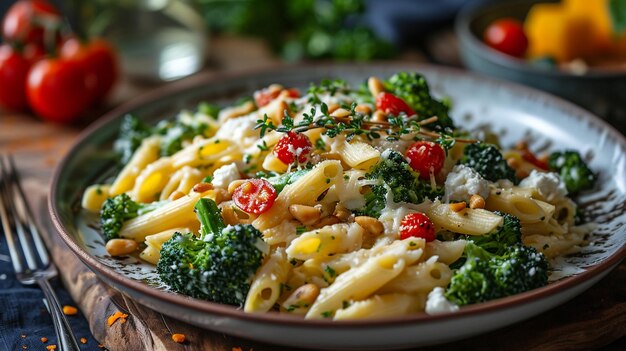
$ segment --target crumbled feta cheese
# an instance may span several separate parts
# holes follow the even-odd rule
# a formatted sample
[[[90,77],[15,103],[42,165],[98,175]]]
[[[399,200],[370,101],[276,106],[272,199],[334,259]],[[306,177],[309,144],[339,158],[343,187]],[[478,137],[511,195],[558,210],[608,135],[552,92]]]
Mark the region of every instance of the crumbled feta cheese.
[[[448,175],[445,182],[445,194],[444,198],[445,202],[454,201],[469,201],[470,196],[474,194],[482,196],[485,200],[488,196],[490,191],[489,186],[490,182],[484,179],[472,168],[464,165],[456,165]]]
[[[446,299],[444,295],[444,289],[440,287],[435,287],[428,295],[426,303],[425,312],[431,315],[453,312],[457,311],[460,307]]]
[[[216,170],[213,174],[213,178],[212,183],[215,188],[220,188],[227,189],[229,184],[233,181],[241,178],[237,165],[233,163],[233,164],[224,165]]]
[[[536,188],[540,194],[542,196],[549,202],[558,199],[564,198],[567,194],[567,189],[565,185],[557,174],[553,172],[540,172],[533,169],[529,176],[525,178],[520,182],[519,186],[526,188]]]
[[[253,113],[249,115],[230,119],[225,121],[216,133],[215,138],[220,139],[230,140],[243,146],[244,147],[248,147],[258,140],[258,131],[254,130],[258,118],[257,114]]]
[[[404,154],[410,145],[414,143],[414,140],[411,138],[407,138],[404,136],[398,140],[387,140],[387,138],[380,138],[372,140],[371,145],[376,149],[381,152],[383,152],[387,150],[391,150],[399,152]],[[412,134],[409,136],[413,136]]]

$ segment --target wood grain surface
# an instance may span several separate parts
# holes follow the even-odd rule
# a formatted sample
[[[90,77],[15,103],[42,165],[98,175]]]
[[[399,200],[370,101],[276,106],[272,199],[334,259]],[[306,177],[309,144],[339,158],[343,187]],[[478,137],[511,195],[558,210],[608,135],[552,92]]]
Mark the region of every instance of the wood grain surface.
[[[297,349],[259,343],[201,329],[162,315],[109,288],[72,253],[55,233],[50,222],[46,205],[46,198],[53,168],[69,148],[82,126],[66,127],[43,123],[29,114],[18,114],[0,110],[0,151],[14,154],[18,168],[24,180],[24,186],[42,227],[55,262],[61,267],[61,277],[66,287],[89,322],[92,333],[99,342],[112,351],[145,350],[284,351]],[[429,347],[423,350],[444,350],[453,349],[476,350],[587,350],[592,349],[625,350],[626,344],[626,263],[622,262],[615,270],[589,290],[563,305],[526,321],[480,336],[449,344]],[[115,105],[147,89],[123,83],[113,99]],[[107,317],[117,311],[129,314],[126,323],[115,323],[109,327],[106,322]],[[170,336],[175,333],[186,334],[187,340],[183,345],[173,342]],[[243,67],[259,63],[244,60],[235,64]],[[235,45],[230,39],[220,45]],[[100,111],[94,111],[91,115],[96,116]],[[227,57],[222,57],[223,62],[228,62]],[[89,117],[83,124],[90,122]]]

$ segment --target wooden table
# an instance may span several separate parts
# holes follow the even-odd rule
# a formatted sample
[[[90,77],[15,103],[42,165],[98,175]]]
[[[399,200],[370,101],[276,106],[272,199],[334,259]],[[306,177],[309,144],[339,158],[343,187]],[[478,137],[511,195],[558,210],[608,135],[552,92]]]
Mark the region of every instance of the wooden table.
[[[65,285],[90,323],[90,328],[96,339],[110,350],[210,350],[222,351],[249,350],[264,351],[293,349],[258,343],[200,329],[161,315],[136,303],[123,295],[107,287],[70,252],[57,235],[49,235],[47,239],[55,260],[64,267],[61,275]],[[584,293],[563,305],[524,322],[484,335],[446,345],[427,348],[427,350],[464,349],[472,350],[495,349],[518,350],[584,350],[600,348],[615,350],[626,349],[626,263],[623,263],[599,283]],[[25,186],[43,227],[51,228],[44,201],[53,169],[67,151],[82,127],[92,119],[87,117],[80,126],[61,126],[42,122],[30,114],[0,111],[0,151],[14,153],[20,171],[24,178]],[[275,62],[264,48],[255,42],[240,42],[231,38],[214,40],[215,53],[212,66],[227,70],[260,65]],[[109,106],[88,114],[94,116],[110,108],[155,87],[133,85],[128,82],[122,82],[112,98]],[[127,324],[116,323],[113,327],[106,327],[105,319],[118,309],[130,314]],[[171,342],[171,333],[185,333],[189,342],[182,345]],[[227,54],[242,47],[257,53],[242,57]]]

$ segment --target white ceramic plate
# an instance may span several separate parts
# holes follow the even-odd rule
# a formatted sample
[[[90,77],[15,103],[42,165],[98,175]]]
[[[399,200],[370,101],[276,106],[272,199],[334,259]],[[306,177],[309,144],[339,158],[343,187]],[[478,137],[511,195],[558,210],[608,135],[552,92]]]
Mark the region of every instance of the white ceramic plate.
[[[528,318],[563,303],[596,283],[622,260],[626,253],[626,142],[623,136],[600,119],[573,105],[535,90],[474,75],[461,71],[424,65],[386,64],[374,65],[337,65],[290,67],[236,75],[202,76],[161,89],[115,110],[85,131],[56,171],[51,190],[50,209],[54,223],[69,247],[108,284],[145,305],[163,313],[199,326],[242,337],[273,343],[308,348],[363,349],[388,349],[448,342],[496,329]],[[450,98],[453,103],[452,115],[458,126],[468,129],[489,125],[500,133],[505,147],[524,137],[547,149],[576,149],[589,158],[591,167],[599,172],[598,188],[579,199],[591,213],[598,226],[590,240],[592,244],[580,253],[557,262],[550,285],[515,296],[462,308],[458,313],[435,316],[420,314],[408,317],[371,321],[335,322],[325,320],[307,321],[295,317],[276,314],[247,314],[235,308],[195,299],[171,292],[160,285],[152,267],[132,257],[125,260],[112,259],[106,255],[102,238],[91,224],[95,220],[79,211],[79,200],[84,188],[111,173],[114,158],[109,150],[118,130],[121,116],[130,112],[147,121],[169,118],[182,108],[194,108],[199,101],[206,100],[221,103],[228,103],[272,83],[280,83],[285,86],[305,88],[312,82],[318,82],[325,78],[343,78],[356,85],[373,75],[385,78],[401,70],[415,70],[425,74],[436,96]]]

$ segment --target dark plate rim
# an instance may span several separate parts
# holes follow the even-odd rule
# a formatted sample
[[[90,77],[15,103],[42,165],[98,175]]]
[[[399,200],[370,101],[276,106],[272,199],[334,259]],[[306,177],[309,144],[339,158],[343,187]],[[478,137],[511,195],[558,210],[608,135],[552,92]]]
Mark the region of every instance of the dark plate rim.
[[[79,247],[63,224],[58,206],[55,201],[62,171],[78,151],[81,145],[102,127],[136,108],[176,93],[190,90],[206,84],[212,84],[231,79],[243,79],[274,72],[279,78],[281,72],[314,69],[335,69],[342,67],[372,67],[373,72],[379,66],[407,69],[424,70],[452,75],[460,75],[497,84],[507,89],[538,98],[572,112],[596,126],[607,131],[626,151],[626,138],[606,122],[575,105],[546,93],[520,85],[478,75],[458,69],[427,64],[419,64],[395,61],[364,64],[332,64],[276,65],[236,72],[229,72],[213,74],[201,74],[151,91],[109,112],[92,124],[80,134],[69,151],[55,169],[50,185],[50,195],[48,199],[48,207],[52,221],[60,236],[67,245],[91,270],[117,285],[171,305],[176,305],[202,313],[220,315],[236,319],[264,323],[297,325],[301,327],[324,328],[365,328],[388,327],[398,325],[430,323],[458,319],[484,314],[507,308],[517,307],[529,302],[553,296],[600,274],[619,263],[626,255],[626,245],[622,245],[615,253],[600,263],[590,267],[580,274],[559,280],[544,287],[516,295],[480,304],[467,306],[454,313],[438,315],[419,314],[389,319],[348,321],[316,320],[305,320],[299,317],[275,313],[251,314],[232,306],[224,305],[159,290],[119,274]]]

